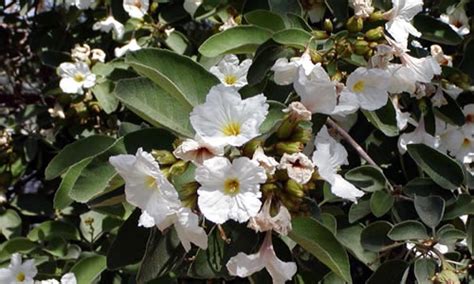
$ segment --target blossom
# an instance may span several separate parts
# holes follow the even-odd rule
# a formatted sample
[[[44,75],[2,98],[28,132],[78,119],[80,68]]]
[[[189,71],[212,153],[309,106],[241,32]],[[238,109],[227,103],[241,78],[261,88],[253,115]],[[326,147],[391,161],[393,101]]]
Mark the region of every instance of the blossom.
[[[374,8],[372,5],[372,0],[351,0],[350,3],[354,10],[355,17],[366,18],[370,17],[370,14],[372,14],[374,10]]]
[[[219,85],[211,88],[204,104],[199,105],[194,108],[190,115],[190,121],[197,134],[201,136],[204,141],[212,145],[219,145],[226,144],[234,146],[240,146],[252,139],[260,135],[259,128],[267,115],[269,106],[266,102],[266,97],[262,94],[243,100],[235,88]]]
[[[306,75],[306,70],[303,68],[299,68],[297,80],[294,83],[294,88],[296,92],[301,98],[301,102],[307,109],[313,113],[331,114],[335,108],[337,103],[336,88],[335,84],[331,80],[329,76],[319,63],[314,66],[309,75]]]
[[[384,70],[376,68],[368,69],[363,67],[359,67],[349,75],[346,82],[347,88],[350,92],[354,93],[360,108],[371,111],[378,109],[386,105],[388,98],[387,86],[388,86],[390,74]]]
[[[140,19],[144,17],[144,16],[147,12],[149,7],[149,0],[123,0],[123,6],[124,10],[128,13],[131,18],[136,18]]]
[[[211,158],[215,156],[222,156],[224,153],[224,147],[221,145],[214,145],[207,143],[198,135],[196,135],[195,139],[186,139],[175,149],[173,153],[176,157],[181,159],[185,161],[191,161],[196,165],[200,165],[206,160]]]
[[[464,157],[463,162],[463,164],[467,171],[472,175],[474,175],[474,153],[469,153]]]
[[[276,167],[280,164],[272,157],[270,157],[266,155],[261,147],[258,147],[255,151],[253,155],[252,160],[258,162],[260,166],[264,168],[266,172],[267,173],[271,175],[275,173],[276,169]]]
[[[414,17],[417,14],[422,11],[423,4],[423,0],[392,0],[393,8],[389,12],[385,13],[385,17],[388,21],[385,25],[386,29],[390,34],[397,42],[407,46],[407,42],[409,34],[411,34],[416,37],[420,37],[421,34],[410,22]]]
[[[289,114],[289,118],[294,121],[311,121],[312,113],[306,109],[306,107],[300,102],[295,102],[290,103],[290,105],[282,111]]]
[[[283,284],[287,281],[292,279],[297,270],[297,265],[293,262],[282,262],[276,255],[272,243],[272,236],[271,231],[267,231],[264,241],[261,247],[257,253],[249,255],[242,252],[231,258],[226,265],[227,268],[230,274],[240,277],[247,277],[265,268],[271,276],[274,284]]]
[[[271,69],[274,73],[274,80],[276,84],[281,85],[286,85],[294,83],[297,78],[300,67],[303,68],[305,75],[308,76],[311,72],[315,65],[312,63],[310,55],[308,53],[304,53],[301,57],[294,57],[289,60],[286,58],[279,58],[274,64]]]
[[[284,153],[280,161],[278,168],[281,169],[286,169],[289,177],[295,181],[300,184],[306,184],[310,180],[312,175],[314,171],[314,165],[308,157],[302,153],[294,153],[290,155],[286,153]]]
[[[399,153],[404,154],[407,150],[407,145],[412,144],[424,144],[433,148],[436,148],[438,144],[438,139],[430,134],[426,132],[424,124],[425,124],[422,118],[413,132],[401,134],[399,138],[398,143]]]
[[[81,61],[85,62],[88,60],[91,50],[89,46],[90,45],[84,44],[82,45],[76,44],[74,48],[71,51],[71,56],[74,60],[75,61]]]
[[[120,57],[127,53],[129,51],[133,51],[140,50],[141,48],[141,47],[137,42],[134,38],[130,40],[130,42],[123,46],[119,48],[120,47],[115,48],[114,52],[116,57]]]
[[[64,62],[66,63],[61,63],[57,70],[58,74],[61,78],[60,83],[60,87],[64,93],[70,93],[83,94],[83,89],[91,88],[95,85],[96,79],[96,75],[91,72],[88,65],[83,62],[78,62],[74,63]]]
[[[451,67],[452,65],[452,56],[445,55],[441,46],[440,46],[436,44],[430,46],[430,52],[432,57],[441,65],[443,65]]]
[[[0,283],[18,283],[33,284],[34,282],[33,278],[37,273],[37,269],[34,263],[34,260],[27,260],[22,263],[22,258],[20,254],[14,253],[11,257],[10,263],[8,267],[0,269]]]
[[[91,60],[94,62],[100,62],[104,63],[105,62],[105,58],[106,56],[105,52],[101,49],[96,48],[91,50]]]
[[[317,135],[314,142],[316,149],[312,158],[313,162],[317,167],[319,175],[331,185],[331,192],[335,195],[342,198],[347,199],[353,202],[357,202],[357,198],[361,197],[364,193],[356,188],[356,187],[344,179],[341,175],[337,174],[338,168],[342,165],[347,163],[347,152],[344,147],[333,138],[329,134],[325,125]]]
[[[36,281],[35,284],[76,284],[77,282],[77,280],[74,274],[75,273],[66,273],[61,277],[60,281],[59,281],[55,279],[50,279],[46,280]]]
[[[188,12],[191,16],[194,16],[195,13],[198,8],[202,3],[204,1],[200,0],[185,0],[183,4],[183,7],[187,13]]]
[[[95,4],[95,1],[93,0],[67,0],[64,2],[67,9],[68,8],[71,6],[74,6],[78,8],[78,9],[85,10],[91,7],[94,2]]]
[[[125,31],[124,25],[118,21],[111,15],[105,19],[101,21],[96,22],[93,26],[93,30],[99,30],[103,32],[110,33],[108,32],[113,31],[115,38],[119,40],[123,38]]]
[[[470,33],[470,28],[469,19],[464,8],[464,3],[461,3],[457,5],[453,5],[447,8],[446,13],[440,16],[440,20],[450,25],[450,27],[460,35],[462,36],[466,35]]]
[[[151,154],[146,152],[139,148],[135,155],[121,155],[110,157],[109,161],[115,168],[125,181],[125,196],[127,201],[131,204],[138,207],[143,210],[139,220],[139,225],[146,227],[156,226],[162,231],[171,226],[174,225],[181,243],[187,252],[191,247],[190,242],[194,243],[203,249],[207,248],[207,236],[204,230],[198,224],[198,216],[189,209],[182,206],[175,188],[166,178],[160,170],[160,167]]]
[[[238,58],[234,55],[230,54],[225,56],[217,65],[210,68],[210,72],[216,76],[225,86],[232,86],[239,89],[247,84],[247,73],[252,63],[252,59],[243,60],[240,64]]]
[[[273,230],[277,232],[281,235],[285,236],[292,230],[291,219],[291,215],[286,207],[280,204],[278,212],[275,216],[271,216],[271,205],[272,199],[268,197],[262,207],[261,211],[254,217],[250,218],[249,222],[248,227],[255,230],[257,232],[262,232],[269,231]]]
[[[265,182],[267,177],[264,170],[257,162],[245,157],[236,158],[231,163],[226,157],[215,157],[208,160],[204,161],[203,165],[197,168],[195,178],[201,185],[198,190],[198,205],[200,210],[207,219],[220,225],[230,219],[240,222],[245,222],[251,217],[256,216],[261,206],[261,202],[259,198],[261,197],[260,184]]]
[[[303,1],[301,2],[305,10],[306,10],[311,22],[316,23],[322,20],[326,11],[326,5],[324,1],[325,0],[313,0],[309,1]]]

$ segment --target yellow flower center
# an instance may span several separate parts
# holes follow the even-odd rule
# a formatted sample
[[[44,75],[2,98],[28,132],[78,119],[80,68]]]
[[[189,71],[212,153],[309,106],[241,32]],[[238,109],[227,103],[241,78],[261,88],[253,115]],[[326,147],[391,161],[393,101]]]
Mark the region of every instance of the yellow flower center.
[[[354,84],[352,88],[353,92],[358,93],[360,93],[364,91],[365,87],[365,82],[362,80],[357,81],[355,84]]]
[[[146,176],[145,180],[145,184],[149,187],[148,188],[152,189],[152,188],[156,187],[157,183],[156,185],[156,178],[152,176]]]
[[[239,179],[233,178],[228,178],[230,179],[226,179],[224,183],[224,192],[228,195],[235,195],[239,193],[240,189],[240,184],[238,180]]]
[[[234,85],[237,81],[237,77],[235,75],[229,74],[231,75],[226,75],[224,78],[224,82],[228,85]]]
[[[76,73],[73,78],[76,82],[82,82],[85,78],[85,76],[84,75],[80,73]]]
[[[26,278],[25,274],[22,272],[21,272],[17,274],[16,279],[18,282],[23,282]]]
[[[240,134],[241,130],[241,126],[239,123],[233,122],[228,122],[222,129],[222,131],[225,136],[236,136]]]

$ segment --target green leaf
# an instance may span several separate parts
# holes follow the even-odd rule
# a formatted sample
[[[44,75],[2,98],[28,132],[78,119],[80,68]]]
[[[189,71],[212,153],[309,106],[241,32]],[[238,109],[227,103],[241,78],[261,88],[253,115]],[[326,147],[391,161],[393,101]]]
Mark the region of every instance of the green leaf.
[[[300,29],[290,28],[291,29],[286,29],[282,31],[275,33],[272,38],[274,41],[283,45],[297,48],[302,49],[306,48],[310,43],[314,46],[315,41],[311,40],[312,36],[309,32]]]
[[[422,221],[429,227],[434,228],[439,224],[443,217],[445,208],[445,201],[441,197],[437,196],[430,196],[426,197],[420,196],[415,195],[414,202],[415,208],[417,213]]]
[[[54,179],[63,173],[66,172],[69,167],[87,158],[98,154],[102,152],[108,148],[115,141],[112,137],[95,135],[77,141],[70,144],[64,147],[51,161],[48,165],[45,171],[45,178],[48,180]],[[95,145],[92,148],[91,145]]]
[[[474,214],[474,199],[468,194],[460,194],[457,198],[456,202],[446,207],[445,213],[443,219],[444,220],[450,220],[459,217],[463,215],[470,215]]]
[[[377,221],[370,224],[365,228],[363,230],[361,234],[361,244],[363,248],[369,251],[378,252],[382,250],[385,247],[394,243],[387,235],[392,228],[391,224],[385,221]]]
[[[164,49],[147,48],[132,53],[128,53],[125,60],[129,64],[140,74],[150,79],[169,95],[181,101],[183,105],[189,104],[191,106],[195,106],[204,102],[207,95],[211,87],[218,84],[219,80],[200,65],[189,58]],[[135,94],[135,92],[131,92],[126,95]],[[124,98],[123,94],[119,98]],[[178,108],[177,111],[183,111]],[[161,102],[163,104],[164,98]]]
[[[338,231],[336,236],[339,241],[348,249],[351,254],[374,271],[380,264],[380,260],[377,253],[368,251],[363,248],[361,244],[361,234],[364,228],[359,224],[349,227],[345,228]]]
[[[464,182],[464,174],[462,169],[457,162],[448,156],[423,144],[411,144],[407,146],[407,148],[409,154],[422,170],[429,176],[439,185],[448,189],[456,189]]]
[[[289,233],[289,237],[314,256],[344,280],[352,283],[351,278],[349,261],[347,253],[331,231],[314,219],[305,217],[298,217],[292,220],[293,230]]]
[[[436,234],[439,240],[439,243],[449,246],[452,246],[459,240],[465,239],[467,237],[466,233],[458,229],[454,228],[451,224],[447,224],[438,230]]]
[[[282,121],[285,115],[283,111],[283,109],[287,107],[283,104],[275,101],[268,101],[269,107],[269,111],[265,119],[261,125],[260,126],[260,131],[263,135],[269,132],[277,125]]]
[[[473,240],[474,234],[474,218],[469,218],[466,230],[467,237],[466,242],[467,242],[467,246],[471,255],[474,253],[474,244]]]
[[[302,11],[302,8],[298,0],[268,0],[269,5],[271,10],[278,13],[285,15],[288,13],[292,13],[294,14],[301,15]]]
[[[431,284],[433,283],[431,279],[435,275],[436,271],[437,264],[435,260],[430,258],[420,258],[415,261],[414,266],[414,272],[416,279],[417,280],[419,284]]]
[[[474,78],[474,39],[471,38],[464,47],[464,49],[462,53],[463,57],[462,61],[460,65],[460,69],[465,72],[471,77],[469,78]]]
[[[399,132],[396,119],[396,114],[395,109],[391,101],[388,100],[387,104],[383,107],[375,111],[362,111],[367,120],[387,136],[391,137],[398,136]]]
[[[31,252],[32,250],[36,248],[36,244],[27,238],[23,237],[16,237],[6,241],[3,247],[3,250],[10,254],[17,253],[21,253],[25,254]]]
[[[45,240],[49,239],[53,237],[61,237],[66,240],[80,240],[79,232],[75,226],[70,223],[67,223],[59,221],[47,221],[40,224],[39,226],[35,227],[28,233],[27,237],[32,241]]]
[[[389,231],[388,236],[391,239],[395,241],[416,240],[425,240],[429,238],[429,235],[427,234],[426,227],[421,223],[417,221],[412,220],[408,220],[397,224]]]
[[[176,31],[174,31],[166,38],[165,43],[170,49],[179,54],[185,54],[190,48],[190,43],[186,36],[182,34],[183,33]]]
[[[353,223],[363,218],[371,213],[370,200],[363,197],[359,199],[358,203],[353,203],[350,208],[349,210],[348,217],[350,223]]]
[[[352,169],[345,173],[345,178],[351,183],[365,191],[369,192],[373,192],[385,189],[387,185],[387,181],[383,173],[378,169],[372,166],[368,165],[364,165],[359,167]]]
[[[325,275],[325,276],[320,283],[323,284],[343,284],[347,283],[333,272],[329,272],[329,273]]]
[[[437,19],[427,15],[418,15],[414,17],[413,24],[418,31],[422,33],[421,38],[437,43],[456,46],[460,44],[463,40],[462,36],[461,36],[451,28],[448,24],[444,23]]]
[[[117,84],[115,92],[119,100],[127,106],[131,110],[154,126],[158,127],[162,126],[180,135],[187,137],[193,137],[194,132],[189,121],[189,114],[192,110],[192,106],[170,95],[157,85],[145,78],[132,79],[122,80]]]
[[[113,112],[117,109],[119,102],[113,93],[114,89],[114,83],[111,81],[107,80],[103,82],[96,85],[92,88],[92,91],[100,106],[107,114],[109,114]]]
[[[64,209],[68,206],[74,201],[70,198],[69,194],[71,190],[75,184],[80,174],[85,167],[89,164],[93,157],[89,157],[74,165],[68,169],[63,178],[54,196],[54,209]]]
[[[394,198],[391,194],[386,192],[387,191],[377,191],[372,194],[372,195],[370,199],[370,207],[372,212],[374,216],[379,217],[380,217],[386,214],[392,207],[394,203]]]
[[[366,282],[366,284],[378,284],[382,283],[387,284],[395,284],[406,283],[406,279],[409,268],[409,263],[401,260],[390,260],[383,263],[370,277]]]
[[[11,237],[19,235],[21,232],[21,225],[22,221],[20,217],[16,211],[12,209],[8,209],[0,213],[0,234],[1,234],[7,239],[11,238]]]
[[[277,31],[285,29],[285,23],[282,17],[275,13],[265,10],[254,10],[244,15],[245,20],[250,24],[273,31]]]
[[[146,242],[149,236],[150,229],[144,228],[138,226],[138,221],[141,214],[141,209],[135,209],[135,210],[119,229],[116,237],[109,249],[107,255],[107,268],[111,270],[115,270],[124,266],[137,263],[140,261],[145,253],[146,246]]]
[[[207,39],[199,48],[199,52],[206,57],[215,57],[224,54],[241,54],[254,53],[257,47],[266,41],[271,37],[272,33],[266,29],[255,26],[246,26],[244,25],[231,28],[216,34]]]
[[[89,256],[82,259],[73,266],[70,271],[76,276],[77,282],[79,284],[87,284],[94,283],[94,280],[98,278],[102,272],[106,269],[106,260],[105,256],[99,255],[92,255],[94,256]]]

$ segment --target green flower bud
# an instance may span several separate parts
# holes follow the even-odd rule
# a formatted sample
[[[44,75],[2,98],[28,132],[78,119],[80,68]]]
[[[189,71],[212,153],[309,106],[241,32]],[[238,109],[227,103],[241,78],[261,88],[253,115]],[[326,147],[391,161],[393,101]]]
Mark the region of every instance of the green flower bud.
[[[291,120],[288,116],[282,123],[278,129],[276,133],[277,137],[280,139],[285,139],[291,136],[293,132],[298,123],[297,121]]]
[[[280,142],[275,145],[275,149],[276,151],[279,155],[283,155],[284,153],[291,154],[300,152],[304,149],[304,145],[302,142],[296,141],[294,142]]]
[[[185,199],[189,197],[197,195],[197,191],[199,187],[199,183],[198,183],[194,181],[185,184],[180,188],[179,193],[181,199]]]
[[[368,30],[365,34],[365,38],[369,41],[376,41],[384,37],[384,28],[381,26],[378,27],[373,29]]]
[[[277,191],[279,190],[278,186],[274,183],[266,183],[261,186],[261,191],[265,194],[269,194],[275,191]]]
[[[326,39],[330,36],[325,32],[327,31],[318,30],[314,30],[310,33],[312,33],[314,39],[319,40]]]
[[[175,176],[183,174],[186,170],[188,166],[189,163],[184,161],[179,161],[175,163],[169,168],[169,174]]]
[[[243,148],[243,154],[248,157],[252,157],[254,153],[257,148],[263,145],[263,141],[262,140],[254,139],[245,144]]]
[[[460,284],[460,281],[457,275],[454,271],[445,269],[438,273],[437,273],[434,280],[433,279],[433,283],[438,284]]]
[[[311,140],[312,136],[312,130],[309,128],[298,127],[300,126],[296,127],[292,134],[291,139],[293,141],[298,141],[303,143],[307,143]]]
[[[280,181],[285,181],[289,179],[287,172],[287,170],[277,169],[274,176],[275,176],[276,179]]]
[[[359,40],[355,42],[353,48],[354,46],[354,53],[358,55],[365,55],[370,49],[369,44],[367,41],[363,40]]]
[[[159,4],[158,2],[152,2],[151,6],[150,8],[151,12],[155,12],[158,8]]]
[[[290,179],[286,182],[285,186],[285,190],[291,195],[297,198],[301,198],[303,197],[305,193],[304,194],[303,186],[295,181],[291,179]]]
[[[333,31],[333,24],[331,20],[329,19],[325,19],[323,25],[323,29],[328,33],[332,33]]]
[[[364,19],[353,16],[354,17],[349,18],[346,24],[346,26],[347,30],[351,33],[356,33],[362,31],[363,27],[363,20]]]
[[[166,150],[152,150],[152,156],[157,160],[159,164],[164,165],[169,165],[174,164],[177,160],[171,152]]]
[[[384,17],[382,12],[381,11],[377,11],[373,13],[372,13],[369,18],[368,20],[371,22],[379,21],[384,20]]]
[[[311,61],[314,63],[319,63],[323,61],[323,57],[315,50],[313,50],[311,49],[309,53],[311,58]]]

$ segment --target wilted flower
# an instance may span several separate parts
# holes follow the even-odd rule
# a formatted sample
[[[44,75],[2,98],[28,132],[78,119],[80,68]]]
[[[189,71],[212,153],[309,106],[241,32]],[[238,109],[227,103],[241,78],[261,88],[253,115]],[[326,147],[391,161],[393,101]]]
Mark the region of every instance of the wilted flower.
[[[259,163],[261,167],[263,167],[268,174],[274,174],[276,170],[276,167],[280,164],[272,157],[270,157],[266,155],[261,147],[258,147],[255,151],[253,155],[252,160],[253,160]]]
[[[149,0],[123,0],[123,6],[124,10],[128,13],[131,18],[136,18],[140,19],[144,17],[144,16],[147,12],[149,7]]]
[[[265,268],[271,276],[274,284],[283,284],[287,281],[292,279],[297,270],[297,265],[293,262],[282,262],[276,255],[272,243],[272,234],[270,230],[265,234],[265,238],[259,251],[255,254],[248,255],[242,252],[231,258],[226,265],[227,268],[230,274],[241,277],[247,277]]]
[[[295,153],[290,155],[285,153],[282,157],[279,164],[278,168],[281,169],[287,170],[288,176],[295,181],[300,184],[306,184],[310,180],[312,175],[314,171],[314,166],[310,159],[306,155],[302,153]]]
[[[37,269],[34,263],[34,260],[27,260],[22,263],[22,259],[21,254],[15,253],[11,256],[10,265],[6,268],[0,268],[0,283],[18,283],[33,284],[34,282],[33,278],[37,273]]]
[[[224,147],[221,145],[214,145],[204,142],[200,136],[196,135],[195,139],[186,139],[175,149],[173,153],[176,157],[181,159],[185,161],[192,161],[195,165],[200,165],[206,160],[211,158],[215,156],[222,156],[224,153]]]
[[[190,115],[190,121],[197,134],[200,135],[205,142],[215,146],[226,144],[234,146],[240,146],[260,135],[259,127],[263,122],[268,112],[268,106],[265,96],[262,94],[243,100],[235,88],[219,85],[211,88],[204,104],[199,105],[194,108]]]
[[[119,48],[120,47],[115,48],[114,52],[116,57],[120,57],[127,53],[129,51],[133,51],[140,50],[141,48],[141,46],[139,46],[135,38],[134,38],[130,40],[130,42],[123,46]]]
[[[65,114],[62,106],[57,102],[56,102],[53,108],[49,108],[48,111],[49,114],[54,118],[54,117],[58,117],[62,119],[66,118],[65,117]]]
[[[436,44],[435,45],[431,45],[430,49],[431,55],[440,65],[448,66],[452,66],[452,56],[445,55],[441,46],[440,46]]]
[[[203,162],[203,165],[197,168],[195,178],[201,185],[198,190],[198,201],[199,209],[207,219],[217,224],[221,224],[231,219],[242,223],[248,221],[250,217],[256,216],[261,206],[261,193],[259,189],[261,184],[265,182],[267,178],[265,171],[257,162],[245,157],[236,158],[231,163],[226,157],[214,157]]]
[[[74,48],[71,51],[71,57],[75,60],[73,61],[78,61],[87,62],[87,61],[89,58],[91,51],[89,45],[85,44],[82,45],[76,44]]]
[[[282,111],[289,114],[289,118],[294,121],[311,121],[311,119],[312,115],[310,111],[306,109],[306,107],[300,102],[295,102],[290,103],[290,105]]]
[[[247,84],[247,73],[249,68],[252,63],[252,59],[243,60],[240,64],[238,58],[234,55],[230,54],[225,56],[217,65],[210,68],[210,72],[216,76],[225,86],[231,86],[239,89]]]
[[[100,30],[100,31],[108,33],[108,32],[113,31],[115,38],[119,40],[122,39],[125,31],[124,25],[118,21],[111,15],[105,19],[101,21],[96,22],[93,26],[93,30]]]
[[[460,35],[462,36],[466,35],[470,33],[470,28],[469,19],[464,8],[464,3],[462,2],[456,5],[453,5],[447,8],[446,13],[440,16],[440,20],[450,25],[450,27]]]
[[[91,50],[91,60],[94,62],[100,62],[104,63],[105,61],[106,54],[105,53],[102,49],[98,49],[96,48]]]
[[[66,62],[67,63],[61,63],[57,71],[61,78],[60,83],[60,87],[64,93],[83,94],[83,89],[87,89],[93,87],[96,81],[96,75],[91,72],[88,65],[83,62],[70,63]]]
[[[350,3],[351,5],[354,9],[354,13],[356,17],[367,18],[373,13],[374,9],[372,5],[372,0],[351,0]]]
[[[281,235],[285,236],[292,230],[291,219],[291,214],[285,206],[281,205],[279,207],[278,213],[274,216],[271,215],[271,206],[272,200],[271,198],[267,198],[262,207],[261,211],[254,217],[250,218],[249,222],[248,227],[258,232],[262,232],[269,231],[273,230]]]

